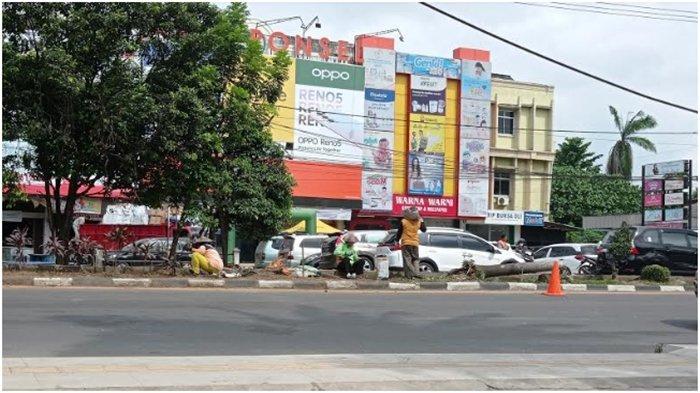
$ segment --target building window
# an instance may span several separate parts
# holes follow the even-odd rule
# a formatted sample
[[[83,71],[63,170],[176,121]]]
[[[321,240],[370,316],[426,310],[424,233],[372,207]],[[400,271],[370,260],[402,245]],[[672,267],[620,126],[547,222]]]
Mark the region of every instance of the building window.
[[[498,109],[498,134],[505,135],[513,135],[515,126],[515,111],[510,109]]]
[[[505,196],[509,196],[510,192],[511,174],[508,172],[494,172],[494,195]]]

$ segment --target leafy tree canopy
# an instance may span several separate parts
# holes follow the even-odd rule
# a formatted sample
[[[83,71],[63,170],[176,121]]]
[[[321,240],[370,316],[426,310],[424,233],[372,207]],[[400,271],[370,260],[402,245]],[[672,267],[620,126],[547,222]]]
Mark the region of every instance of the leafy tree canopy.
[[[577,137],[567,137],[558,147],[556,152],[554,165],[561,166],[566,166],[574,168],[578,168],[584,170],[590,170],[596,172],[596,173],[600,171],[600,165],[595,162],[602,157],[602,154],[596,154],[588,150],[592,142],[585,142],[583,138]]]

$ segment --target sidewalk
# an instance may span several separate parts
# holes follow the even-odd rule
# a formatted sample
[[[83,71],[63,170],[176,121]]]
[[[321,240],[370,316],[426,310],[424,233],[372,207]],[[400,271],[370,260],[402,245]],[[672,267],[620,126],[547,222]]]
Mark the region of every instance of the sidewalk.
[[[145,389],[172,390],[392,390],[488,390],[499,389],[522,390],[547,389],[588,390],[601,389],[624,390],[697,390],[697,346],[670,346],[670,353],[651,354],[380,354],[183,357],[104,357],[82,358],[3,358],[4,390],[109,389],[141,390]]]

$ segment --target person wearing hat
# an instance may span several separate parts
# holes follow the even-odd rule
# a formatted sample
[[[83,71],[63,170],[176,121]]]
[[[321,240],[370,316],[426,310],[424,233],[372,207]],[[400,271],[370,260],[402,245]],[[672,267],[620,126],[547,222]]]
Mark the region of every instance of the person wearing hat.
[[[214,242],[210,239],[205,237],[200,237],[194,241],[192,252],[191,265],[191,270],[194,275],[200,275],[200,269],[210,274],[214,274],[219,275],[223,270],[223,262],[221,257],[212,244]]]
[[[359,258],[357,250],[354,248],[354,244],[358,242],[356,235],[351,232],[342,237],[342,242],[336,245],[334,254],[338,259],[337,268],[341,276],[344,276],[349,279],[353,279],[357,277],[358,274],[362,275],[364,271],[364,267],[363,264],[358,262]]]
[[[423,278],[419,273],[419,245],[420,243],[418,231],[426,232],[427,228],[416,207],[412,207],[404,211],[404,217],[399,225],[396,238],[400,241],[403,259],[403,264],[404,276],[409,279],[414,278]]]

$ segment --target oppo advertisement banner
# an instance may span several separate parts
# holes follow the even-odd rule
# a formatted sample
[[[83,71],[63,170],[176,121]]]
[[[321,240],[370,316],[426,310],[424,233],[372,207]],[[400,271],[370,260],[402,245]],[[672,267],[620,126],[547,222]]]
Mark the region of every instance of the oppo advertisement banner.
[[[368,88],[365,91],[365,115],[364,124],[365,130],[375,130],[391,132],[393,133],[394,129],[394,114],[395,92],[392,90],[380,90]]]
[[[396,53],[396,72],[417,75],[442,77],[452,79],[460,79],[461,71],[461,65],[459,60],[433,57],[401,53]]]
[[[364,210],[390,211],[392,208],[392,180],[391,173],[385,173],[375,172],[364,170],[362,177],[362,201]]]
[[[408,179],[408,190],[410,195],[430,195],[443,196],[444,167],[444,155],[438,154],[430,154],[413,152],[409,154]]]
[[[411,76],[411,103],[410,108],[412,113],[419,113],[444,116],[446,105],[446,78],[422,76]]]
[[[487,195],[488,197],[489,181],[488,174],[480,175],[475,174],[459,179],[459,187],[458,192],[459,198],[458,213],[460,216],[479,217],[486,217],[488,206]],[[468,176],[464,174],[463,176]]]
[[[364,87],[364,71],[362,67],[351,65],[296,59],[296,76],[295,101],[298,109],[295,114],[294,155],[295,159],[305,159],[326,162],[361,163],[362,151],[360,145],[363,141]]]
[[[489,173],[490,162],[491,92],[491,62],[463,60],[461,66],[460,136],[459,195],[459,203],[458,210],[460,216],[487,217],[490,178]]]
[[[363,156],[363,169],[367,170],[380,171],[388,173],[392,173],[393,143],[393,133],[389,133],[380,131],[365,130],[363,146],[364,153]]]
[[[396,53],[392,50],[376,48],[363,48],[364,64],[364,130],[362,163],[363,167],[362,196],[364,210],[385,211],[392,211],[392,191],[393,155],[395,104],[395,81]]]

